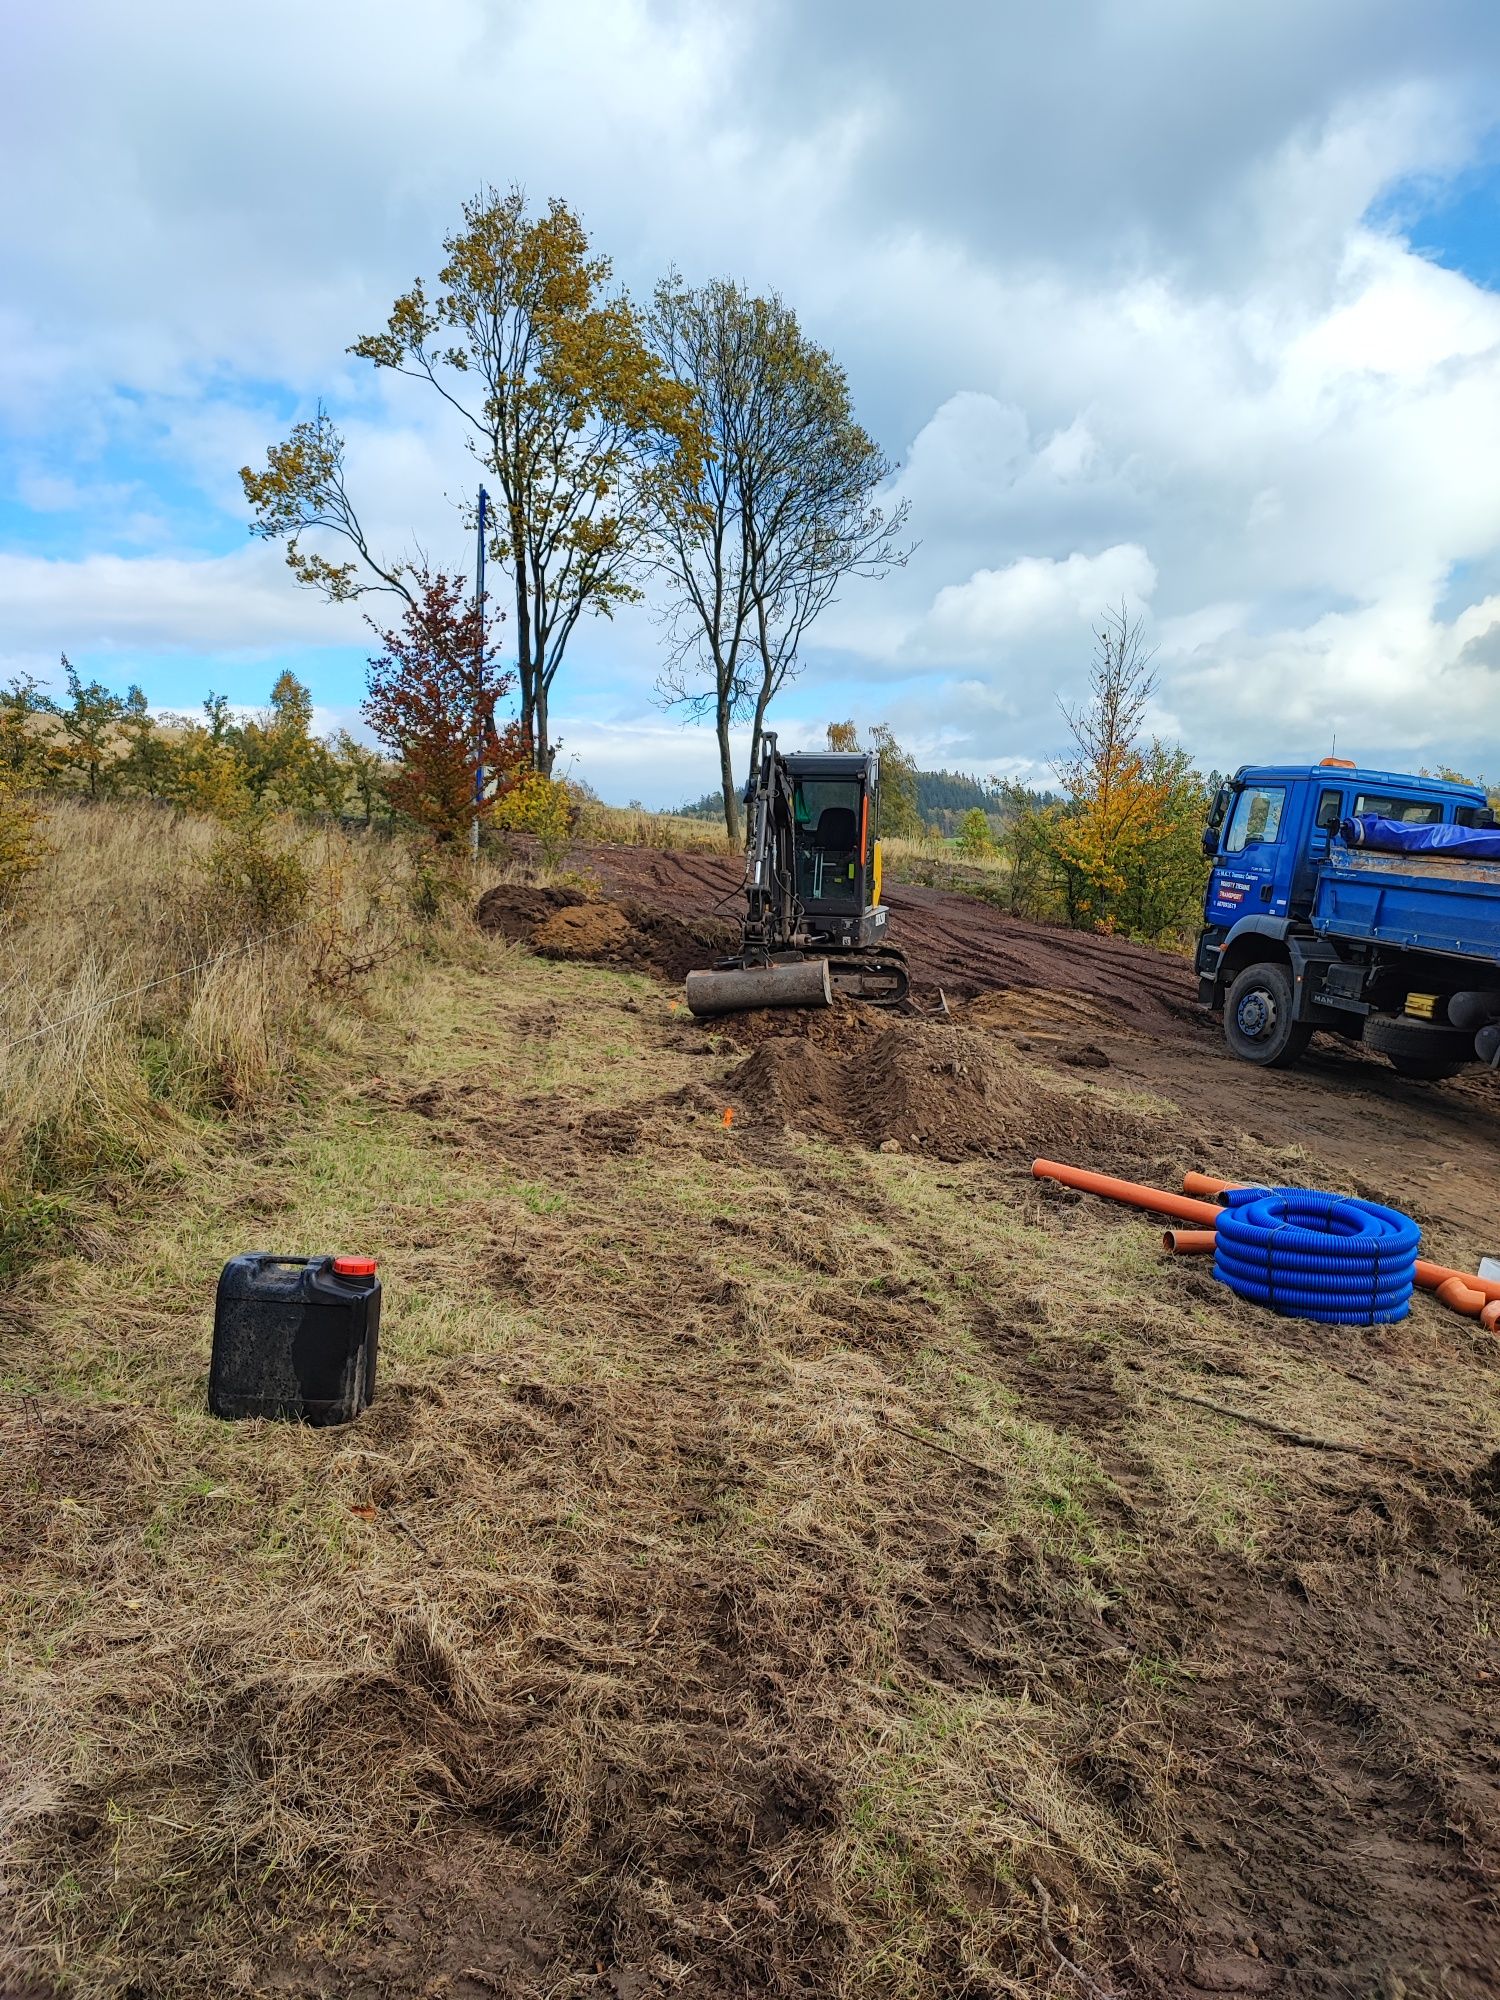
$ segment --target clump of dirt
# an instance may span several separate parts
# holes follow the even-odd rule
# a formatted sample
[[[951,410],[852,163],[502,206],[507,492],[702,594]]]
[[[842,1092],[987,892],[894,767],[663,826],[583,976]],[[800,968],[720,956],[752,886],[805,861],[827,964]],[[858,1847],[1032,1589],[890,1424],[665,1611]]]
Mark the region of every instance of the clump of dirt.
[[[1160,1147],[1163,1119],[1127,1109],[1112,1100],[1055,1082],[1021,1063],[991,1037],[952,1023],[903,1020],[832,1043],[773,1033],[726,1079],[726,1093],[750,1115],[843,1143],[862,1142],[876,1148],[913,1150],[948,1160],[1059,1148],[1087,1159],[1106,1146],[1112,1161]]]
[[[632,948],[640,954],[632,962],[654,971],[670,982],[681,983],[689,971],[709,967],[732,951],[739,941],[740,927],[721,918],[707,917],[685,919],[632,899],[621,904],[639,943]]]
[[[709,966],[730,951],[738,937],[737,926],[711,917],[687,919],[634,900],[612,901],[573,888],[504,884],[488,892],[477,907],[476,920],[482,929],[527,945],[543,957],[651,972],[672,983],[680,983],[689,971]]]

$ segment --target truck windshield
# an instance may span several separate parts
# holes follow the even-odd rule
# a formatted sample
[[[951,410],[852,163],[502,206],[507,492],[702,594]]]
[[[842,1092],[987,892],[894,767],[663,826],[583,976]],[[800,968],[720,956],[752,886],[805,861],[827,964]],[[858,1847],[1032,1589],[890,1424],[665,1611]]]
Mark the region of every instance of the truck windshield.
[[[1411,824],[1439,824],[1443,816],[1443,805],[1439,802],[1411,799],[1394,795],[1358,794],[1355,801],[1354,812],[1355,817],[1371,815]]]
[[[1246,785],[1236,802],[1223,845],[1223,851],[1232,854],[1242,853],[1247,846],[1273,844],[1278,840],[1286,793],[1284,787],[1265,785]]]

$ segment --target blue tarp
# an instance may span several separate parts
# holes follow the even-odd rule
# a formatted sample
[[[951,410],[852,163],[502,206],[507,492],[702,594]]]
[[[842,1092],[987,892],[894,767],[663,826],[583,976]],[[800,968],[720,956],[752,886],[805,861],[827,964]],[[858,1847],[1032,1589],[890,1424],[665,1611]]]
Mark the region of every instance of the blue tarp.
[[[1455,860],[1500,861],[1500,829],[1472,828],[1449,823],[1417,824],[1371,815],[1343,819],[1339,831],[1343,840],[1351,846],[1397,853],[1438,853]]]

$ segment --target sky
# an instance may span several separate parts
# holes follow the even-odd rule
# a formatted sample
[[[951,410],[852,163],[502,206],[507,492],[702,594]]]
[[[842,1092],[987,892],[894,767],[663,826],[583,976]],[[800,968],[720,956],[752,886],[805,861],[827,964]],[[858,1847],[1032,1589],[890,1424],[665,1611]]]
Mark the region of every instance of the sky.
[[[498,0],[265,0],[234,10],[181,0],[9,0],[0,68],[0,673],[55,676],[63,650],[85,674],[185,709],[213,689],[255,706],[287,666],[309,683],[322,727],[356,722],[370,637],[362,613],[298,589],[276,549],[251,541],[237,470],[323,401],[347,437],[349,481],[378,544],[469,568],[458,508],[477,471],[432,392],[375,372],[346,353],[419,273],[432,274],[465,198],[487,183],[567,199],[637,297],[668,268],[777,290],[847,369],[858,415],[889,455],[917,548],[903,571],[846,587],[816,625],[778,719],[788,742],[817,743],[828,720],[886,721],[924,763],[1047,783],[1106,608],[1124,604],[1157,650],[1150,728],[1212,768],[1340,753],[1383,767],[1500,771],[1500,11],[1488,0],[1265,0],[1251,9],[1187,0],[932,0],[921,9],[889,0],[552,0],[544,8]],[[671,806],[717,783],[712,733],[664,709],[655,693],[664,637],[651,603],[579,628],[552,698],[565,765],[611,800]]]

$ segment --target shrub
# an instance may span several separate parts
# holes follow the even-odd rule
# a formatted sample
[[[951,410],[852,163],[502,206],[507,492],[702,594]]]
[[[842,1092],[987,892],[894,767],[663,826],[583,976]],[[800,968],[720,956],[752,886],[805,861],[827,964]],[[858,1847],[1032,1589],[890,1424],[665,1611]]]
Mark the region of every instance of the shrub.
[[[32,799],[0,778],[0,913],[13,908],[27,881],[34,873],[47,850],[40,828],[41,813]]]
[[[495,802],[492,811],[492,822],[503,831],[530,835],[536,839],[548,866],[556,866],[571,838],[579,810],[568,785],[533,769],[522,769]]]
[[[253,814],[233,822],[220,833],[203,862],[210,896],[210,929],[233,935],[277,932],[295,925],[305,913],[311,885],[309,871],[294,845],[278,844],[273,822]]]
[[[988,817],[980,807],[973,807],[964,815],[957,841],[958,850],[968,859],[979,860],[990,856],[995,850],[995,842]]]

